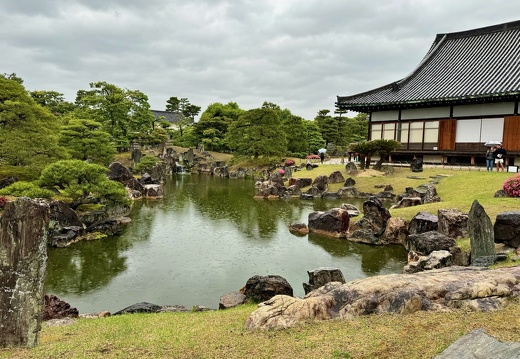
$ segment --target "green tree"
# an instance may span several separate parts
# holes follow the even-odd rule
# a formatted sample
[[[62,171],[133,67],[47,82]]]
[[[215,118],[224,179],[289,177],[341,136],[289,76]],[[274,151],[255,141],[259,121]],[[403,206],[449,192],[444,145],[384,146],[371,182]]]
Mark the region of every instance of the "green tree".
[[[136,90],[124,90],[112,84],[105,82],[98,82],[94,83],[90,83],[91,90],[81,90],[77,92],[76,103],[81,113],[78,117],[91,119],[102,124],[102,129],[110,134],[112,140],[119,151],[127,150],[129,145],[134,139],[143,138],[153,130],[154,117],[150,110],[147,96]]]
[[[61,160],[49,165],[43,170],[39,179],[39,185],[44,188],[52,189],[56,189],[66,196],[73,200],[72,208],[77,208],[89,196],[93,196],[100,199],[101,203],[114,204],[124,204],[128,203],[126,190],[122,184],[108,179],[106,175],[107,170],[105,167],[95,164],[90,164],[80,160]]]
[[[193,125],[195,140],[196,143],[209,144],[212,150],[225,152],[230,150],[227,141],[228,126],[232,123],[238,120],[239,116],[244,112],[235,102],[230,102],[226,104],[218,103],[211,103],[202,114],[198,122]]]
[[[342,135],[345,137],[345,143],[348,144],[368,139],[368,115],[364,113],[358,113],[355,117],[351,118],[346,117],[346,128]]]
[[[101,129],[101,124],[92,120],[82,119],[70,118],[65,125],[61,128],[59,143],[68,151],[72,158],[95,163],[107,165],[113,161],[116,150],[110,139],[110,135]]]
[[[33,166],[38,173],[45,165],[59,159],[67,158],[67,151],[58,145],[59,124],[57,118],[46,109],[39,105],[33,100],[19,81],[12,80],[0,75],[0,163],[16,166]]]
[[[260,156],[284,156],[287,151],[287,141],[284,133],[281,129],[280,122],[275,110],[268,108],[251,109],[245,112],[234,122],[229,125],[227,138],[229,146],[239,154],[249,156],[256,158]]]
[[[76,107],[73,103],[65,101],[63,94],[55,91],[47,91],[42,90],[38,91],[31,91],[30,94],[34,101],[43,107],[47,108],[52,113],[56,116],[61,116],[65,114],[73,111]]]
[[[289,112],[289,114],[282,116],[282,120],[281,127],[284,132],[287,139],[287,145],[288,155],[304,158],[309,148],[309,143],[307,137],[307,129],[305,124],[305,120],[301,117],[293,115]]]
[[[176,124],[180,132],[181,138],[183,135],[184,128],[193,124],[196,116],[200,113],[201,107],[191,104],[187,98],[170,97],[167,101],[166,111],[181,114],[181,120]]]
[[[330,110],[320,110],[314,120],[318,125],[323,138],[325,141],[326,145],[330,143],[335,143],[336,145],[339,135],[339,128],[338,124],[337,119],[329,115]]]
[[[383,162],[387,160],[390,153],[401,146],[400,142],[394,140],[379,139],[371,141],[374,147],[374,152],[379,154],[380,157],[378,161],[374,164],[373,169],[380,170],[382,166]]]
[[[317,153],[318,149],[319,149],[325,146],[325,142],[321,134],[318,124],[314,121],[304,120],[303,122],[306,132],[306,141],[308,145],[308,153]]]
[[[350,151],[358,153],[360,160],[360,165],[362,170],[368,168],[371,160],[371,156],[375,154],[377,150],[374,145],[373,141],[368,141],[363,141],[357,142],[349,144],[349,149]]]

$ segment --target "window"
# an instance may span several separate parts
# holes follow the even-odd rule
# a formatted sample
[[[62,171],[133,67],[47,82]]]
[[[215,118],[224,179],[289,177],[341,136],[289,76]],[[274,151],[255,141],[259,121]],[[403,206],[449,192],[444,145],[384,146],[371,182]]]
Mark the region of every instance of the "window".
[[[370,137],[372,140],[381,139],[382,133],[382,124],[372,124],[371,131],[371,137]]]
[[[383,134],[382,138],[388,140],[393,140],[395,136],[395,128],[396,124],[394,123],[385,123],[384,125]]]

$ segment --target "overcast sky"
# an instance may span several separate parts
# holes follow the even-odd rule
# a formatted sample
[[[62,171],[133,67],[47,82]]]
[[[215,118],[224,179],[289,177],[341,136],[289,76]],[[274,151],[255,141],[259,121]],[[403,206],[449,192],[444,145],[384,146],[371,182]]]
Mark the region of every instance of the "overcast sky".
[[[243,109],[258,108],[265,101],[273,102],[297,115],[312,120],[320,109],[333,110],[337,95],[346,96],[372,89],[403,78],[419,63],[438,33],[461,31],[520,19],[520,1],[500,0],[192,0],[0,0],[0,73],[15,73],[23,79],[27,90],[51,90],[63,93],[67,101],[74,101],[77,90],[88,90],[90,82],[105,81],[126,89],[139,90],[147,95],[152,109],[163,110],[170,96],[185,97],[204,111],[210,103],[235,101]]]

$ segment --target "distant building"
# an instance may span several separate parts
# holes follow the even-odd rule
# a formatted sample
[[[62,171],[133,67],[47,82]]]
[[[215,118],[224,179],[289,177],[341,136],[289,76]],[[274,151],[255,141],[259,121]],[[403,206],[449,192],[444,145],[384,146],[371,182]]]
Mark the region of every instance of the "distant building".
[[[162,119],[166,121],[170,122],[170,128],[178,128],[178,123],[184,119],[184,117],[182,113],[178,112],[174,112],[155,110],[151,110],[157,120]]]
[[[508,160],[511,165],[517,156],[520,165],[520,121],[519,110],[520,88],[520,20],[502,24],[454,33],[438,34],[429,50],[417,67],[406,78],[369,91],[350,96],[337,96],[337,110],[369,113],[369,139],[395,139],[403,145],[392,156],[393,160],[409,160],[418,156],[426,162],[484,163],[485,142],[493,140],[501,141],[509,156]]]

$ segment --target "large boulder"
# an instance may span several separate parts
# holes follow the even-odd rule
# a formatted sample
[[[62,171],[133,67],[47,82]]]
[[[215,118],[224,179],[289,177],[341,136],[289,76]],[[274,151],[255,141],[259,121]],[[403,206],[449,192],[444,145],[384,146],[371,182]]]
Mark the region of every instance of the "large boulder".
[[[468,215],[468,231],[470,239],[471,255],[471,265],[487,266],[493,264],[495,260],[494,229],[491,220],[483,208],[477,200],[474,200]]]
[[[423,160],[420,158],[414,158],[411,163],[410,168],[412,172],[423,172]]]
[[[321,267],[314,270],[307,272],[309,277],[309,282],[303,284],[305,295],[312,291],[328,283],[332,282],[336,282],[345,283],[344,277],[342,273],[338,268],[325,267]]]
[[[410,222],[409,227],[409,234],[418,234],[427,232],[432,231],[438,231],[438,218],[436,215],[426,212],[419,212],[414,216]]]
[[[363,218],[362,218],[352,226],[351,230],[352,232],[352,237],[355,237],[355,230],[363,230],[371,232],[375,237],[381,236],[384,232],[386,228],[387,223],[391,216],[388,210],[384,207],[382,203],[377,197],[371,197],[363,203]]]
[[[328,178],[328,183],[341,183],[345,181],[345,180],[341,172],[339,171],[335,171],[331,173]]]
[[[7,202],[0,218],[0,347],[33,347],[38,345],[44,298],[43,290],[47,266],[47,243],[49,223],[49,207],[47,203],[22,197],[14,201]]]
[[[443,250],[449,251],[451,248],[456,246],[456,242],[453,238],[446,236],[436,231],[424,232],[426,233],[412,234],[408,236],[406,246],[407,250],[412,251],[418,252],[422,255],[428,255],[433,252]]]
[[[312,185],[312,178],[299,178],[292,177],[288,179],[290,180],[289,181],[288,185],[291,186],[295,185],[299,187],[300,188],[307,187]]]
[[[247,299],[245,295],[241,293],[237,292],[232,292],[224,295],[220,297],[219,304],[219,309],[227,309],[235,307],[242,304],[246,303]]]
[[[49,233],[49,245],[56,247],[65,247],[79,239],[77,238],[84,234],[85,226],[80,219],[78,215],[69,205],[62,201],[57,200],[55,201],[51,201],[49,205],[50,212]]]
[[[257,275],[248,279],[245,286],[241,291],[247,298],[257,302],[262,302],[268,300],[277,295],[293,296],[293,289],[286,279],[277,275],[261,276]]]
[[[510,247],[515,248],[520,247],[520,211],[508,211],[497,214],[494,226],[494,241],[498,243],[503,243]]]
[[[406,242],[409,234],[408,229],[408,223],[404,219],[397,217],[393,217],[388,219],[386,227],[384,232],[380,239],[382,244],[400,244],[406,247]]]
[[[313,212],[308,215],[308,225],[309,231],[335,237],[345,237],[349,227],[349,214],[347,210],[339,208],[334,208],[324,212],[320,211]]]
[[[353,162],[348,162],[345,166],[345,167],[347,174],[352,175],[356,174],[358,173],[358,169],[355,163]]]
[[[474,311],[490,311],[499,309],[506,305],[508,301],[520,295],[520,266],[491,270],[475,267],[450,267],[425,271],[413,274],[396,274],[359,279],[342,284],[335,282],[327,284],[309,293],[302,299],[279,295],[259,305],[257,310],[250,315],[245,324],[246,329],[263,329],[291,327],[299,323],[311,320],[348,319],[358,316],[371,314],[390,313],[406,314],[421,311],[449,312],[454,309]]]
[[[431,252],[428,256],[422,256],[414,252],[410,252],[408,256],[409,260],[407,265],[403,268],[405,273],[415,273],[426,270],[429,270],[447,267],[452,265],[452,255],[449,251],[443,250]]]
[[[327,191],[328,187],[328,177],[324,175],[318,175],[314,180],[312,184],[313,187],[317,188],[320,192],[324,192]]]
[[[456,209],[438,209],[438,231],[443,234],[450,237],[455,238],[464,238],[468,237],[468,214],[460,211]]]
[[[133,176],[129,169],[125,167],[125,166],[118,162],[114,162],[109,165],[109,170],[108,175],[107,175],[110,180],[114,180],[124,184],[129,180],[133,178]]]

